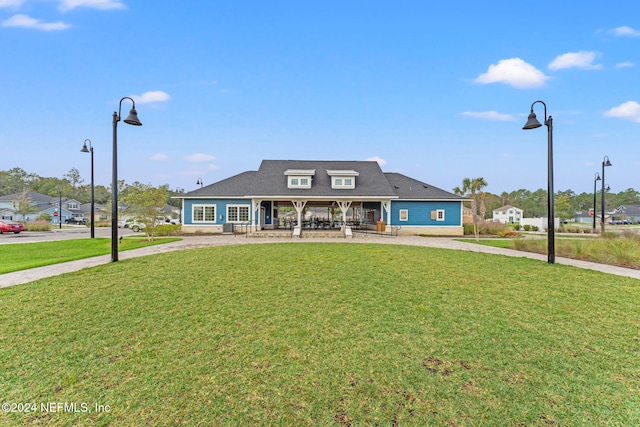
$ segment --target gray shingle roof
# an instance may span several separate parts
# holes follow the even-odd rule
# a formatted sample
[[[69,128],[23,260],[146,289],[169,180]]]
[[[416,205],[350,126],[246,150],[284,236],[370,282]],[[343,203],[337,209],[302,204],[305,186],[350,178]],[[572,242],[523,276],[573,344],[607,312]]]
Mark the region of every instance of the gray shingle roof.
[[[327,198],[397,198],[409,200],[465,200],[462,197],[398,173],[384,173],[376,161],[334,161],[282,160],[263,160],[258,171],[245,172],[185,194],[178,198],[217,197],[243,197],[266,198],[294,197]],[[304,170],[315,170],[310,189],[288,188],[288,181],[284,171],[293,169]],[[331,176],[326,172],[330,170],[356,171],[360,174],[355,179],[355,189],[332,189],[331,184]]]

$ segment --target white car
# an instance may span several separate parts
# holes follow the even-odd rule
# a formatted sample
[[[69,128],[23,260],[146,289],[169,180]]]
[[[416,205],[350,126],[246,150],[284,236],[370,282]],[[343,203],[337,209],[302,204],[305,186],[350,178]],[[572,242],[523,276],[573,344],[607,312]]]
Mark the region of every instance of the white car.
[[[156,226],[160,225],[169,224],[176,224],[180,223],[175,219],[172,219],[163,217],[156,217]],[[145,224],[136,220],[133,220],[133,222],[129,223],[128,226],[132,231],[137,232],[145,228]],[[125,225],[126,229],[127,225]]]

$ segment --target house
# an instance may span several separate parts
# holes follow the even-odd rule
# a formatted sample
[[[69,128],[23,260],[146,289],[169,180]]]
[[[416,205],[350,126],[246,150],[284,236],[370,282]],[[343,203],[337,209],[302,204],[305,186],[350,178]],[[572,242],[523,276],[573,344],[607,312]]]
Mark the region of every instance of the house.
[[[57,224],[71,222],[75,219],[84,217],[81,208],[81,203],[76,200],[63,197],[54,197],[35,192],[26,192],[0,196],[0,219],[9,219],[19,221],[28,222],[36,220],[42,214],[50,215],[52,224]],[[29,213],[19,214],[19,204],[24,200],[28,200],[31,208]],[[62,208],[59,207],[62,201]]]
[[[523,210],[516,207],[509,205],[507,205],[493,210],[493,221],[496,222],[509,223],[513,223],[520,222],[523,217]]]
[[[400,234],[463,235],[463,206],[464,198],[399,173],[384,173],[376,161],[328,161],[264,160],[257,171],[247,171],[174,198],[182,199],[182,230],[186,233],[206,232],[211,233],[229,231],[229,225],[242,225],[252,230],[291,228],[300,233],[305,228],[337,228],[347,233],[347,226],[374,228],[383,221],[385,227],[393,227]]]
[[[611,222],[623,224],[626,220],[627,223],[638,224],[640,223],[640,205],[623,205],[611,211]]]

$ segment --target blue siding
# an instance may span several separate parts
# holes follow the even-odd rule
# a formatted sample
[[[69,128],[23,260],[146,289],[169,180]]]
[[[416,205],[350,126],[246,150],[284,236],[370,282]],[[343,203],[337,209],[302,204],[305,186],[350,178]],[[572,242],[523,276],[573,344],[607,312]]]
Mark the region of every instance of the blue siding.
[[[193,225],[192,210],[193,205],[216,205],[216,218],[215,222],[198,222],[194,225],[213,225],[216,224],[218,225],[223,224],[228,221],[226,217],[227,205],[248,205],[251,212],[251,201],[246,199],[185,199],[184,206],[183,220],[185,225]]]
[[[391,208],[392,224],[402,226],[462,226],[461,209],[461,202],[457,201],[445,202],[447,201],[392,201]],[[431,210],[445,210],[445,220],[441,221],[431,220]],[[405,209],[408,211],[408,221],[400,221],[400,210]]]

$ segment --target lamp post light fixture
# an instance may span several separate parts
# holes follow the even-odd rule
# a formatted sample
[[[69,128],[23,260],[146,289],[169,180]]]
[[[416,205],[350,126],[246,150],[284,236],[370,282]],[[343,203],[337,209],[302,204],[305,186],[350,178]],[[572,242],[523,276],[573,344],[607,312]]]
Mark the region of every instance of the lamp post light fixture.
[[[204,187],[203,186],[203,182],[201,178],[198,178],[196,184],[196,185],[200,185],[200,188]]]
[[[86,138],[80,151],[84,153],[91,153],[91,203],[90,230],[90,238],[95,238],[95,205],[94,182],[94,153],[92,145],[91,140]],[[87,142],[89,143],[89,147],[87,147]]]
[[[608,157],[609,156],[605,156],[602,163],[602,184],[601,207],[601,234],[605,233],[605,167],[613,166],[612,165]]]
[[[596,183],[602,179],[597,171],[594,178],[594,185],[593,206],[593,228],[592,232],[595,233],[596,227],[596,198],[597,191],[596,188]]]
[[[118,112],[113,112],[113,132],[112,169],[112,204],[111,227],[111,262],[118,262],[118,192],[117,169],[117,124],[121,119],[120,115],[123,100],[128,99],[132,102],[132,107],[128,116],[124,120],[125,123],[136,126],[140,126],[143,124],[139,121],[135,107],[135,101],[129,97],[124,97],[120,99]]]
[[[547,127],[548,135],[548,221],[547,225],[548,245],[548,263],[552,264],[555,263],[555,232],[554,209],[553,173],[553,120],[551,115],[547,116],[547,109],[546,104],[539,100],[532,103],[527,121],[522,130],[535,129],[543,125],[538,121],[534,112],[533,108],[536,103],[541,103],[544,107],[544,123]]]

